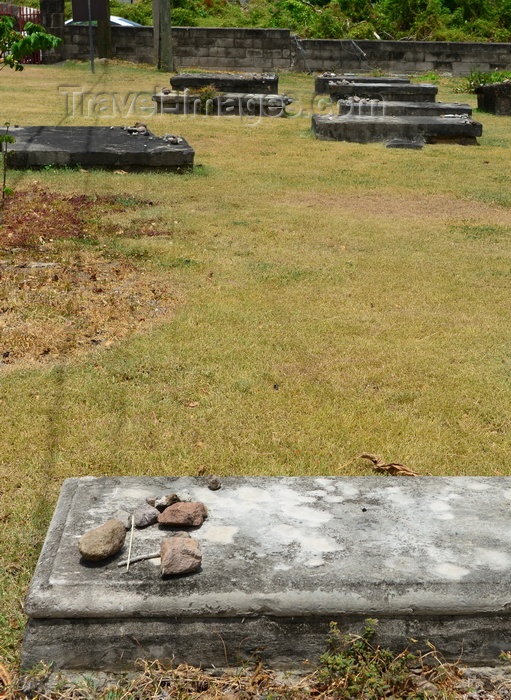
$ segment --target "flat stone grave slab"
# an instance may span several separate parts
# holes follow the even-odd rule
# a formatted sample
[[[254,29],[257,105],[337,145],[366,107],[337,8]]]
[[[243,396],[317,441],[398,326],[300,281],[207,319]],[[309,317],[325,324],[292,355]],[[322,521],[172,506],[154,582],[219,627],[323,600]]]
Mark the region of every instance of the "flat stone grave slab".
[[[368,99],[363,99],[355,100],[352,98],[344,100],[339,100],[337,104],[339,108],[339,115],[370,116],[447,116],[451,115],[456,116],[466,116],[470,117],[472,114],[472,109],[469,104],[453,103],[431,102],[408,102]]]
[[[482,135],[482,125],[467,117],[461,116],[448,117],[404,116],[395,117],[385,116],[328,116],[312,115],[312,129],[319,140],[333,140],[363,143],[376,142],[384,142],[397,138],[413,141],[422,138],[427,143],[436,143],[441,142],[467,145],[477,143],[476,138]]]
[[[222,478],[221,490],[209,491],[206,479],[161,477],[72,478],[64,483],[24,607],[29,619],[24,639],[22,665],[27,669],[42,660],[59,668],[117,670],[131,666],[138,657],[216,667],[258,658],[277,667],[300,666],[305,658],[314,662],[325,649],[330,621],[336,621],[342,631],[360,632],[367,617],[379,619],[379,642],[401,650],[411,637],[426,645],[429,639],[447,659],[461,657],[472,664],[494,662],[501,651],[511,648],[511,477],[478,478],[372,477]],[[104,523],[121,507],[131,510],[148,497],[183,491],[209,508],[206,522],[192,533],[202,548],[202,567],[197,573],[162,580],[157,558],[119,567],[119,559],[126,559],[128,539],[119,555],[103,563],[82,565],[77,547],[78,538],[89,529]],[[132,557],[157,550],[165,533],[154,526],[134,533]]]
[[[424,84],[402,84],[380,83],[331,83],[329,86],[329,93],[334,100],[345,99],[354,96],[362,98],[396,101],[421,102],[434,102],[438,93],[438,89],[436,85]]]
[[[162,138],[156,136],[143,127],[55,126],[11,127],[9,132],[17,141],[9,146],[7,160],[9,167],[21,169],[43,167],[47,165],[134,169],[156,168],[172,171],[190,170],[193,166],[194,151],[184,139],[170,135]]]
[[[394,84],[406,84],[410,83],[410,79],[402,76],[398,77],[391,76],[383,77],[377,77],[360,75],[351,73],[343,74],[327,73],[315,77],[315,92],[318,94],[328,94],[329,90],[329,83],[334,82],[349,82],[362,84],[367,83],[377,84],[381,83]]]
[[[246,73],[242,74],[232,73],[182,73],[174,76],[169,80],[173,90],[182,91],[186,89],[195,90],[210,86],[214,86],[218,92],[251,93],[254,94],[274,94],[278,93],[278,75],[270,73]]]
[[[504,82],[484,85],[477,87],[475,91],[477,95],[478,105],[479,110],[498,115],[511,116],[511,81],[508,80]]]
[[[287,116],[285,110],[287,105],[291,104],[293,100],[285,95],[261,94],[227,93],[211,98],[204,103],[198,93],[161,92],[153,95],[152,99],[158,106],[158,112],[163,113],[185,115],[192,115],[205,114],[209,116],[235,116],[258,117],[262,116],[277,117]]]

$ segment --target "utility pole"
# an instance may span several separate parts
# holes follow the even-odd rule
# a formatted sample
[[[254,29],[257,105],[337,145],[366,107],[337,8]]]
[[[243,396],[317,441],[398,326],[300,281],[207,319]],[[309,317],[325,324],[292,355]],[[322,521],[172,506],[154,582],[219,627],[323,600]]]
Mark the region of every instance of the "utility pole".
[[[97,35],[98,57],[108,59],[112,58],[112,44],[111,33],[110,10],[110,4],[107,0],[108,19],[98,19],[97,30]]]
[[[158,69],[167,72],[172,72],[174,69],[174,65],[172,45],[171,6],[171,0],[153,0],[153,27],[154,35],[155,57]]]

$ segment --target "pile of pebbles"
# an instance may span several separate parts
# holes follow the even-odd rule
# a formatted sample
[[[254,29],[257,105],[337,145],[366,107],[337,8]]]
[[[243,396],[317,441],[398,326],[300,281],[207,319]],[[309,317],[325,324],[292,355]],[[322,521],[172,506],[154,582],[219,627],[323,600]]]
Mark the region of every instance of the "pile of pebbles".
[[[139,504],[131,513],[126,510],[119,510],[103,524],[84,533],[77,542],[82,563],[108,561],[120,551],[124,545],[127,530],[140,529],[156,525],[163,529],[174,528],[161,541],[159,551],[136,557],[120,562],[119,566],[125,565],[129,568],[130,563],[147,559],[161,558],[161,577],[189,574],[196,571],[201,567],[202,555],[199,542],[191,536],[185,528],[199,528],[208,514],[206,506],[201,502],[194,502],[188,493],[179,493],[173,493],[147,498],[145,502]],[[217,477],[210,477],[208,484],[210,489],[215,490],[221,486]]]

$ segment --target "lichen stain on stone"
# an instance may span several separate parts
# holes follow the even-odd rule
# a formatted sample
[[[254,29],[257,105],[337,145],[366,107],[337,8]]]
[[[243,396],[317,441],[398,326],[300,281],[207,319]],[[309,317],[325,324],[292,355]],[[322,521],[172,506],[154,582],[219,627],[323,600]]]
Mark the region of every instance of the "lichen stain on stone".
[[[447,563],[443,563],[435,566],[434,571],[441,577],[448,580],[453,581],[458,581],[469,574],[470,574],[470,570],[453,564]]]
[[[329,512],[308,507],[301,505],[289,505],[284,509],[284,513],[293,518],[307,523],[311,527],[317,527],[331,520],[333,516]]]
[[[474,481],[468,483],[468,488],[471,490],[480,492],[483,491],[490,489],[490,484],[480,481]]]
[[[505,552],[495,549],[490,549],[476,548],[474,551],[474,565],[488,568],[494,571],[505,571],[511,567],[511,557]]]
[[[409,494],[405,494],[402,489],[398,486],[393,486],[386,489],[385,494],[390,502],[396,505],[409,506],[414,502],[413,498]]]
[[[233,543],[235,535],[239,532],[239,528],[234,526],[212,526],[203,531],[201,539],[212,542],[223,544],[229,544]]]
[[[436,500],[429,503],[429,508],[435,513],[442,519],[451,519],[450,517],[448,518],[444,517],[447,515],[454,517],[451,512],[451,508],[450,504],[440,500]]]

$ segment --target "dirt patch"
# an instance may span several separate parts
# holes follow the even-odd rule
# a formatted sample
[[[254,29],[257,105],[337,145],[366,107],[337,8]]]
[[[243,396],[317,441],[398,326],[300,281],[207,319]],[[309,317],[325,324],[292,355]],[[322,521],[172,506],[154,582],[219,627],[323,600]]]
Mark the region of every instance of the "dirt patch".
[[[128,196],[110,197],[91,197],[83,195],[60,196],[37,187],[33,192],[21,192],[8,199],[0,231],[0,301],[0,360],[4,365],[23,361],[40,362],[74,354],[100,346],[109,347],[116,341],[159,321],[169,319],[178,301],[170,283],[161,272],[152,269],[146,264],[117,253],[113,256],[104,240],[116,235],[129,236],[161,235],[166,232],[149,220],[144,228],[133,223],[133,216],[126,216],[122,227],[108,215],[152,206],[151,202],[134,200]]]
[[[362,214],[366,217],[383,217],[391,219],[437,220],[462,219],[491,220],[502,225],[511,225],[511,209],[500,208],[474,200],[456,198],[445,195],[430,195],[416,194],[407,196],[391,193],[386,194],[380,191],[352,192],[343,192],[338,194],[318,193],[307,191],[299,191],[294,194],[292,203],[287,199],[281,201],[283,205],[295,208],[318,208],[330,211],[334,209],[345,213],[351,213],[358,217]]]

